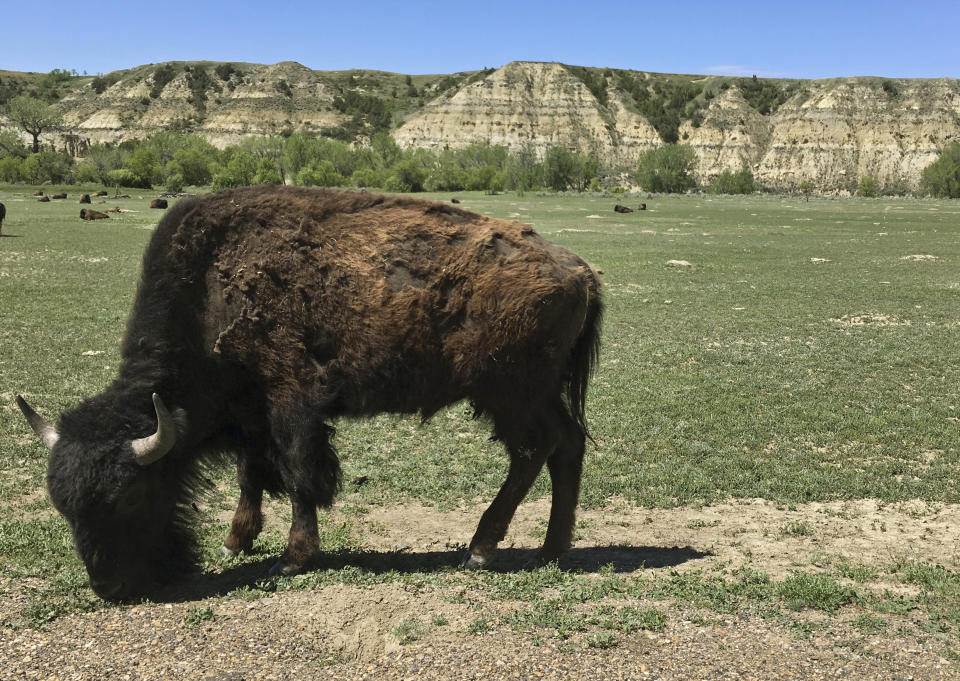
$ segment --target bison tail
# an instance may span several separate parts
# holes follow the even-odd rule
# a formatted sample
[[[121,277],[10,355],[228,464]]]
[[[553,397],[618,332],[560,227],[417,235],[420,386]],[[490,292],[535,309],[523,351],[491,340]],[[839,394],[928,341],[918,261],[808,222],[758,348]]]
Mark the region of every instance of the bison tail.
[[[600,345],[600,331],[602,323],[603,305],[597,291],[593,288],[580,334],[571,352],[565,388],[567,406],[572,417],[581,431],[586,437],[590,437],[586,421],[585,406],[588,384],[599,357]]]

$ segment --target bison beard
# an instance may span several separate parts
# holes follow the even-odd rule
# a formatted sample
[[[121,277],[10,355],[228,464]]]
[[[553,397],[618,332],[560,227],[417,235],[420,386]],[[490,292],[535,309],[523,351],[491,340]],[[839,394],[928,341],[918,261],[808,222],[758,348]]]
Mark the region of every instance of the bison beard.
[[[223,553],[250,551],[262,525],[262,493],[289,495],[294,513],[286,549],[272,574],[301,571],[318,548],[316,508],[330,506],[340,483],[340,465],[331,441],[333,419],[387,413],[420,413],[425,420],[442,407],[466,399],[486,418],[511,458],[506,482],[482,517],[462,563],[471,568],[487,564],[520,503],[545,462],[552,480],[552,510],[540,560],[555,560],[570,544],[579,489],[586,430],[584,411],[587,381],[597,356],[602,307],[596,273],[578,257],[541,239],[531,228],[440,204],[409,198],[278,187],[260,187],[227,191],[178,203],[160,222],[144,257],[142,278],[124,337],[119,375],[105,391],[63,414],[56,430],[19,399],[27,420],[49,448],[48,487],[54,504],[67,518],[97,594],[116,600],[144,593],[193,564],[195,547],[190,509],[204,463],[217,461],[221,452],[235,453],[241,495]]]

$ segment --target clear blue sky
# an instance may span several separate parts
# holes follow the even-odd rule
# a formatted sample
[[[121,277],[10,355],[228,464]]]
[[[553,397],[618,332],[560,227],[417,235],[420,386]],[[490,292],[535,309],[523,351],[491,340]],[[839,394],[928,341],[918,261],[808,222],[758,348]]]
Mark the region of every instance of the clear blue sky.
[[[38,4],[9,0],[0,14],[0,69],[46,72],[56,67],[94,74],[166,60],[206,60],[269,63],[291,60],[317,70],[364,68],[413,74],[446,73],[500,66],[514,60],[557,61],[569,64],[676,73],[742,75],[794,78],[817,78],[868,75],[892,77],[960,77],[960,0],[871,1],[703,2],[696,0],[663,0],[652,2],[592,0],[543,2],[375,0],[326,2],[159,0],[148,2],[46,1]]]

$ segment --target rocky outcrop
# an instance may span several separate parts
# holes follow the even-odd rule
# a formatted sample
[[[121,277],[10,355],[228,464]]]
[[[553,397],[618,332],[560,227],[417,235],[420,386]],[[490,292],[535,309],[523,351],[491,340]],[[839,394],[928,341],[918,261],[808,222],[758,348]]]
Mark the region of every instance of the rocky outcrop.
[[[772,133],[763,155],[755,167],[755,174],[761,183],[779,189],[794,189],[804,180],[820,191],[853,191],[862,176],[872,176],[882,188],[917,189],[923,168],[936,159],[944,145],[960,138],[960,80],[897,80],[891,93],[867,79],[841,79],[809,82],[806,93],[793,97],[771,117]]]
[[[94,92],[92,83],[87,83],[60,101],[68,130],[94,143],[103,142],[116,143],[133,139],[141,139],[160,131],[171,129],[186,129],[201,135],[219,148],[235,144],[245,136],[279,134],[286,130],[319,130],[340,124],[343,116],[331,106],[336,92],[320,74],[292,61],[271,65],[242,65],[243,75],[224,82],[215,81],[199,103],[190,88],[187,72],[182,69],[165,85],[156,97],[151,95],[155,80],[156,66],[133,68],[101,93]]]
[[[594,155],[605,168],[630,172],[643,151],[664,144],[656,130],[638,111],[634,96],[618,89],[618,77],[587,82],[580,71],[557,63],[513,62],[493,71],[435,76],[415,87],[407,76],[377,72],[319,72],[290,61],[272,65],[242,64],[227,78],[214,78],[198,97],[189,69],[204,68],[209,77],[216,70],[212,62],[174,63],[174,76],[159,89],[156,75],[165,65],[147,65],[114,74],[100,93],[87,78],[60,101],[68,128],[64,135],[44,138],[77,155],[90,143],[139,139],[169,128],[194,131],[221,148],[250,135],[275,135],[297,130],[316,131],[343,125],[351,118],[337,98],[347,92],[378,97],[394,118],[393,133],[400,146],[438,149],[487,144],[530,150],[541,156],[554,144]],[[862,176],[872,176],[885,189],[916,190],[923,170],[948,142],[960,139],[960,81],[953,79],[919,80],[852,78],[800,82],[791,98],[767,114],[759,112],[737,87],[737,78],[703,77],[704,106],[679,127],[679,142],[691,145],[699,157],[698,180],[705,185],[724,170],[751,169],[760,185],[787,192],[806,182],[820,192],[853,191]],[[651,82],[668,76],[630,72],[635,81]],[[396,99],[410,87],[414,95]]]

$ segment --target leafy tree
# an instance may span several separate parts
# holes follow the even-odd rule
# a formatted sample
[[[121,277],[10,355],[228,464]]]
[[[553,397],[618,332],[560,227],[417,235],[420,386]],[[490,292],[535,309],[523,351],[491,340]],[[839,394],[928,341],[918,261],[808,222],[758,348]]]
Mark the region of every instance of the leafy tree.
[[[158,156],[147,144],[140,144],[124,163],[124,168],[130,171],[133,180],[127,186],[143,188],[150,188],[155,183],[159,182],[162,176],[161,167]]]
[[[427,169],[416,158],[409,158],[398,162],[391,167],[391,173],[387,180],[385,187],[388,191],[407,192],[419,192],[424,190],[424,184],[428,175]]]
[[[713,181],[708,189],[708,193],[719,194],[747,194],[755,192],[755,183],[752,171],[748,167],[744,166],[738,171],[734,172],[728,169],[723,170]]]
[[[39,137],[45,131],[55,130],[62,127],[63,119],[62,114],[54,108],[41,100],[30,96],[19,96],[10,101],[8,108],[8,117],[20,128],[33,137],[32,151],[35,155],[39,150]]]
[[[370,145],[373,150],[380,159],[381,167],[391,167],[402,158],[403,152],[392,136],[385,132],[376,132],[372,137]]]
[[[44,150],[24,158],[20,165],[20,174],[23,180],[29,183],[36,184],[47,182],[58,184],[67,182],[72,179],[72,171],[74,162],[71,156],[51,150]]]
[[[0,182],[9,183],[15,183],[21,181],[21,159],[15,156],[6,156],[0,159]]]
[[[328,187],[341,186],[346,184],[346,178],[337,172],[332,162],[323,158],[312,167],[303,169],[296,175],[296,184],[303,186],[313,186]]]
[[[218,164],[216,171],[213,173],[212,182],[213,189],[217,190],[227,188],[244,186],[252,184],[257,171],[258,161],[251,153],[237,150],[224,164]]]
[[[588,155],[578,152],[573,152],[562,146],[555,146],[548,149],[544,159],[544,180],[548,186],[555,190],[560,191],[570,188],[582,191],[588,186],[590,180],[598,173],[598,163]]]
[[[0,130],[0,158],[12,157],[17,158],[22,158],[27,156],[29,152],[23,143],[19,135],[11,130]]]
[[[807,201],[809,201],[809,197],[813,191],[813,186],[811,182],[807,180],[803,180],[798,186],[800,193],[804,195]]]
[[[930,164],[922,171],[920,188],[924,194],[940,198],[960,198],[960,142],[952,142],[943,149],[940,158]]]
[[[654,192],[679,193],[695,187],[696,183],[693,174],[697,160],[696,154],[690,145],[670,144],[643,152],[639,159],[636,179],[642,190]]]
[[[107,171],[106,176],[106,184],[115,187],[130,187],[135,186],[136,178],[130,169],[120,168]]]
[[[282,155],[282,165],[286,173],[290,176],[295,176],[303,169],[309,167],[318,156],[318,142],[316,138],[304,132],[295,132],[285,140]]]
[[[354,171],[350,178],[350,184],[356,187],[366,188],[367,187],[382,187],[385,181],[385,172],[369,167],[365,167]]]
[[[253,184],[270,184],[279,185],[283,184],[283,179],[279,171],[276,163],[272,160],[268,158],[261,158],[258,164],[256,172],[253,179]]]
[[[261,161],[258,166],[258,175],[260,172],[259,168],[265,167],[264,161],[268,161],[273,167],[280,179],[280,182],[260,182],[272,184],[285,184],[286,175],[283,160],[285,140],[280,137],[256,136],[244,137],[238,146],[242,150],[251,154]]]
[[[76,171],[74,176],[75,182],[83,184],[98,183],[102,181],[102,176],[95,166],[92,163],[84,162],[76,166]]]

